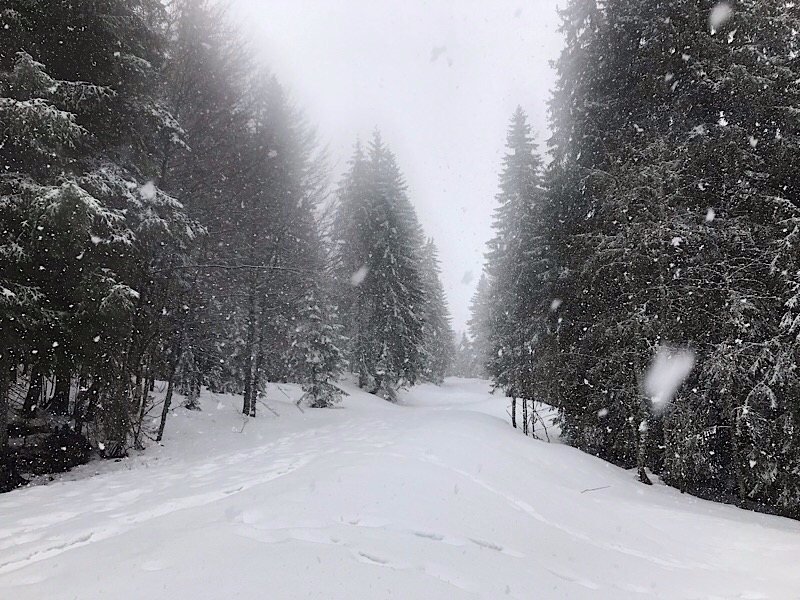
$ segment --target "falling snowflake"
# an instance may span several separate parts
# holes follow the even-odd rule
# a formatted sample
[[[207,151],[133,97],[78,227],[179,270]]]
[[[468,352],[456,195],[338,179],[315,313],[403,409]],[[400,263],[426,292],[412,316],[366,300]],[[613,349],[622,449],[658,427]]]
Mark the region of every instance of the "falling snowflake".
[[[733,8],[726,2],[720,2],[713,7],[711,11],[709,20],[712,33],[714,33],[728,21],[733,17]]]
[[[139,193],[142,198],[146,200],[153,200],[156,195],[156,188],[153,182],[151,181],[145,184],[139,188]]]
[[[430,58],[430,62],[436,62],[440,56],[446,52],[447,48],[446,46],[439,46],[431,48]]]
[[[369,272],[368,266],[364,265],[357,271],[351,275],[350,282],[353,287],[357,287],[362,284],[366,277]]]
[[[662,407],[671,401],[678,389],[683,383],[693,369],[695,362],[694,353],[689,350],[660,347],[645,379],[645,391],[652,400],[655,407]]]

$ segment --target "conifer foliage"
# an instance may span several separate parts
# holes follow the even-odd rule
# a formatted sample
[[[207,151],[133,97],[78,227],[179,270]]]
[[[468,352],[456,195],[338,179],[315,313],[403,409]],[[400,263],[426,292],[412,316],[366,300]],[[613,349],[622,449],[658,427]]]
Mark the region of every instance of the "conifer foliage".
[[[441,270],[436,246],[434,241],[431,237],[425,244],[423,248],[422,265],[422,272],[425,296],[423,304],[424,334],[423,332],[425,360],[423,379],[437,385],[441,385],[454,359],[455,348],[454,344],[455,338],[451,323],[444,290],[441,280]]]
[[[376,132],[366,152],[357,144],[351,166],[340,186],[333,234],[342,316],[349,342],[347,352],[351,371],[358,374],[360,386],[394,402],[398,386],[415,384],[426,375],[426,328],[428,349],[441,342],[438,335],[447,328],[446,311],[442,311],[435,255],[429,252],[427,284],[423,259],[423,234],[406,192],[406,186],[393,155]]]
[[[490,341],[487,368],[493,379],[512,398],[533,399],[537,376],[533,369],[539,333],[534,324],[541,321],[541,306],[544,301],[543,282],[546,272],[540,215],[545,203],[545,193],[542,184],[542,164],[533,141],[525,113],[519,107],[513,115],[507,138],[507,152],[501,177],[494,224],[496,235],[489,243],[486,265],[490,303],[486,308],[486,325]]]
[[[3,291],[1,327],[14,342],[4,353],[0,387],[0,455],[7,454],[6,431],[8,389],[22,373],[52,374],[56,388],[47,408],[70,421],[78,434],[87,420],[93,419],[97,435],[110,455],[123,453],[143,387],[147,332],[136,325],[158,279],[154,269],[167,249],[184,248],[199,231],[186,217],[179,202],[153,185],[159,153],[156,141],[162,135],[179,144],[181,129],[159,100],[156,82],[164,50],[163,7],[159,2],[106,1],[84,4],[57,2],[45,10],[29,2],[8,2],[2,14],[4,33],[0,48],[0,155],[6,167],[0,178],[0,217],[3,231],[0,270]],[[81,382],[77,396],[70,393],[75,379]]]
[[[492,347],[491,318],[496,305],[492,303],[489,279],[485,271],[481,275],[470,303],[470,318],[468,322],[469,345],[477,363],[475,372],[481,376],[488,377],[487,367],[492,358]],[[462,341],[462,347],[467,345]]]
[[[513,204],[504,201],[511,164],[505,162],[495,238],[487,256],[489,286],[500,307],[486,316],[474,315],[493,344],[486,363],[495,381],[515,395],[533,394],[559,408],[563,438],[578,447],[619,464],[637,468],[640,479],[649,484],[649,470],[682,490],[800,516],[800,439],[797,435],[798,391],[797,242],[800,199],[796,169],[788,166],[800,158],[797,121],[800,29],[795,5],[778,0],[729,2],[724,22],[711,18],[717,2],[672,2],[571,0],[562,13],[566,46],[557,64],[558,78],[551,106],[550,163],[532,215],[505,219]],[[694,356],[694,368],[668,404],[644,384],[655,356],[679,353]],[[513,259],[518,246],[525,260]]]
[[[51,472],[85,461],[93,449],[105,457],[119,457],[151,440],[161,441],[178,392],[187,408],[198,409],[200,388],[243,394],[243,413],[255,417],[268,382],[296,381],[305,391],[302,401],[313,407],[328,407],[342,399],[338,381],[347,366],[346,357],[371,387],[392,399],[398,386],[426,379],[441,381],[449,358],[450,328],[432,242],[427,246],[393,155],[377,136],[345,181],[337,232],[353,248],[330,247],[323,212],[330,173],[316,135],[275,77],[255,62],[229,22],[224,4],[209,0],[108,0],[46,3],[8,0],[0,9],[0,336],[0,492],[21,483],[20,474]],[[341,319],[334,302],[345,281],[348,312]],[[165,383],[166,400],[157,407],[150,393],[157,380]],[[32,430],[54,438],[40,447],[24,438]],[[362,285],[350,285],[352,274],[365,266]],[[47,455],[44,447],[63,448],[57,457]],[[353,269],[341,280],[343,265]]]

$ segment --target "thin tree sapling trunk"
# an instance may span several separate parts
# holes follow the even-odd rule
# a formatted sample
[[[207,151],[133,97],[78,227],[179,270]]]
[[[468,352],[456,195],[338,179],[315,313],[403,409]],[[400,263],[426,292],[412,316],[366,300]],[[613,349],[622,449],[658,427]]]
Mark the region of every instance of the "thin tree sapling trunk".
[[[169,376],[167,389],[162,411],[159,427],[156,438],[156,442],[162,442],[164,431],[167,418],[171,405],[176,375],[177,368],[174,360]]]
[[[55,414],[65,416],[69,414],[70,391],[72,381],[70,369],[60,364],[56,373],[56,381],[54,393],[49,405],[50,410]]]
[[[43,374],[38,364],[34,364],[32,368],[30,376],[30,385],[23,406],[23,417],[29,419],[34,417],[41,401],[43,385]]]
[[[526,397],[522,399],[523,423],[523,433],[527,436],[529,433],[528,407]]]

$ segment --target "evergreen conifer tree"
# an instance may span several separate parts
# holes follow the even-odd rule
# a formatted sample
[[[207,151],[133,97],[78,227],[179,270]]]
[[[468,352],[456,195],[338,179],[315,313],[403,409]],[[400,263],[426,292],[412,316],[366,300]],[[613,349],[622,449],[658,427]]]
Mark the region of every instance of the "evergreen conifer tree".
[[[425,298],[423,305],[424,325],[424,349],[426,356],[423,378],[438,385],[442,384],[454,358],[454,341],[455,335],[452,329],[444,289],[441,282],[441,273],[437,249],[433,239],[429,239],[423,248],[423,258],[422,269]]]
[[[536,364],[539,358],[537,344],[542,335],[550,304],[544,284],[547,268],[547,259],[541,217],[546,201],[545,191],[542,185],[542,163],[532,139],[527,117],[519,107],[513,115],[507,138],[507,152],[501,177],[494,224],[495,236],[489,243],[486,268],[491,283],[489,289],[493,307],[489,321],[489,334],[491,350],[487,367],[497,385],[503,388],[510,397],[531,400],[536,396],[537,382]]]
[[[681,489],[706,490],[794,510],[788,498],[795,480],[775,475],[791,473],[797,445],[792,439],[795,371],[786,367],[796,349],[784,337],[794,319],[780,306],[791,307],[793,267],[780,268],[797,219],[796,181],[784,160],[796,151],[796,129],[785,107],[792,105],[791,73],[796,73],[796,14],[782,2],[736,2],[730,21],[710,27],[711,2],[678,2],[667,6],[641,2],[574,0],[564,12],[567,46],[559,62],[560,77],[553,102],[552,162],[548,175],[550,198],[547,214],[551,255],[560,275],[553,292],[565,302],[560,309],[552,374],[554,403],[561,409],[563,434],[572,443],[621,464],[638,466],[641,479],[647,481],[645,467],[651,467]],[[666,412],[656,412],[641,383],[649,364],[659,349],[672,344],[690,348],[698,359],[694,372]]]
[[[481,275],[471,301],[470,308],[470,318],[468,322],[468,328],[471,339],[472,350],[476,358],[476,372],[478,376],[483,377],[488,376],[488,366],[492,359],[492,345],[491,322],[493,311],[495,307],[490,296],[490,287],[489,278],[484,270]]]
[[[92,415],[110,454],[124,454],[139,399],[132,382],[141,378],[149,333],[140,327],[152,321],[143,317],[148,308],[159,262],[166,253],[183,250],[195,233],[180,204],[153,185],[159,153],[156,138],[163,135],[180,144],[180,128],[158,98],[158,69],[164,57],[164,11],[160,2],[104,2],[83,5],[57,3],[45,10],[24,2],[9,2],[2,14],[5,35],[0,43],[0,117],[4,139],[0,143],[0,153],[8,166],[0,186],[4,200],[3,230],[13,233],[13,257],[2,265],[4,285],[17,299],[36,298],[48,309],[23,332],[15,325],[16,333],[31,343],[21,345],[11,367],[28,364],[39,373],[54,373],[57,389],[48,408],[71,419],[76,431]],[[69,389],[78,376],[89,392],[72,401]]]
[[[350,340],[349,356],[350,368],[359,374],[359,384],[394,402],[397,386],[416,383],[422,375],[424,367],[424,311],[425,291],[422,277],[421,246],[421,230],[412,206],[406,194],[406,187],[393,155],[376,132],[366,156],[358,146],[351,167],[340,188],[334,235],[340,287],[351,286],[352,290],[345,298],[343,315]]]

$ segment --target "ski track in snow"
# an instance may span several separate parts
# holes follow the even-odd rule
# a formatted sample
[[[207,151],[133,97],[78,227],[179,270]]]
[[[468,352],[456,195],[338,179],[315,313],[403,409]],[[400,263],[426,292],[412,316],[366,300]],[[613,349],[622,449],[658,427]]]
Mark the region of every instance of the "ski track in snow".
[[[241,598],[307,598],[331,599],[544,598],[562,599],[800,600],[800,575],[789,559],[800,555],[800,524],[687,497],[660,484],[648,489],[636,482],[635,475],[561,445],[530,440],[508,426],[507,399],[491,395],[485,382],[451,379],[442,389],[424,385],[401,395],[402,406],[389,405],[350,387],[342,410],[298,412],[277,390],[267,399],[282,416],[244,420],[237,410],[239,399],[227,396],[203,397],[206,413],[175,412],[168,424],[166,445],[119,463],[91,463],[48,485],[27,488],[0,496],[0,598],[28,599]]]

